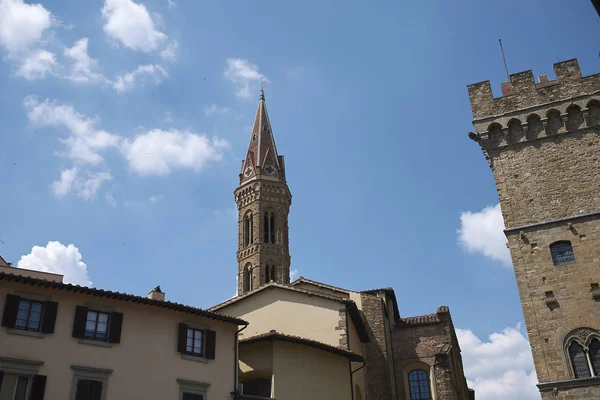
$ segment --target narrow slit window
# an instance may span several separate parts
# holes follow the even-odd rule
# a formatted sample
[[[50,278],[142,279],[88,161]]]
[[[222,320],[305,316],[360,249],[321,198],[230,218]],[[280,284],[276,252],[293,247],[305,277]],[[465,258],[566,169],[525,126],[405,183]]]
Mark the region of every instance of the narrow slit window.
[[[567,241],[560,241],[554,243],[550,245],[551,254],[554,265],[563,265],[568,264],[575,263],[575,258],[571,242]]]
[[[263,241],[264,243],[268,243],[269,241],[269,215],[266,211],[264,215],[263,230]]]

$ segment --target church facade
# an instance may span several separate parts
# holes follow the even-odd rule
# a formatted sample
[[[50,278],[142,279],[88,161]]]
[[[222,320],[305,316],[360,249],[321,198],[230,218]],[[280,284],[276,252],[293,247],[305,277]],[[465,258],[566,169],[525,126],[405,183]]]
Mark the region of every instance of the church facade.
[[[442,305],[433,314],[414,317],[401,317],[393,288],[354,291],[301,277],[291,283],[288,220],[292,198],[286,179],[284,158],[277,151],[262,89],[246,156],[242,163],[239,186],[234,193],[239,215],[237,260],[238,296],[212,307],[210,311],[243,319],[250,324],[239,333],[239,396],[243,398],[275,398],[279,400],[311,399],[384,400],[463,400],[474,399],[474,392],[468,388],[463,371],[460,349],[448,307]]]
[[[544,400],[583,400],[600,398],[600,249],[600,172],[599,165],[600,143],[600,74],[583,76],[576,59],[554,64],[556,79],[550,80],[545,74],[536,82],[531,70],[511,75],[510,81],[502,84],[502,96],[493,98],[489,80],[468,86],[475,131],[468,135],[479,144],[494,175],[510,251],[539,383],[538,387]]]

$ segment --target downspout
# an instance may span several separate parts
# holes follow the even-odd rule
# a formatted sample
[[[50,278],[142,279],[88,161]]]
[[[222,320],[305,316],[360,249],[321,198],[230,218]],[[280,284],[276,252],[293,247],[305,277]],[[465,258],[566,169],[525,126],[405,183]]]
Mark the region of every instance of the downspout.
[[[349,324],[348,320],[349,316],[348,313],[348,309],[349,305],[345,303],[345,323],[347,342],[347,348],[350,352],[350,339]],[[348,358],[349,368],[350,386],[351,400],[354,400],[353,382],[352,361]]]
[[[244,327],[236,331],[234,341],[234,386],[233,391],[231,394],[233,397],[233,399],[239,399],[241,394],[242,393],[238,393],[238,372],[239,368],[238,353],[238,342],[239,334],[249,326],[245,325]]]

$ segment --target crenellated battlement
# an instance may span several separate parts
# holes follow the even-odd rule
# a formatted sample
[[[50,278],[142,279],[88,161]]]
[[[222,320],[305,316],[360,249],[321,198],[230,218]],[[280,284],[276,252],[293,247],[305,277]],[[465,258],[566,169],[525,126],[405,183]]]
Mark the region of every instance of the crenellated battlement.
[[[502,116],[505,114],[551,103],[563,101],[600,92],[600,74],[583,77],[577,59],[573,59],[553,64],[557,79],[549,80],[547,75],[540,76],[537,83],[531,70],[521,72],[510,75],[510,81],[502,83],[502,96],[494,98],[489,80],[469,85],[468,90],[474,121]]]

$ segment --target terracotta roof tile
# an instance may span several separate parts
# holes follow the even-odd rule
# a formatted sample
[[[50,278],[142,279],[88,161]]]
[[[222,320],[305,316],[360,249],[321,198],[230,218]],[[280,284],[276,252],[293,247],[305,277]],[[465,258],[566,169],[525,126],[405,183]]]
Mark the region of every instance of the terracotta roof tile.
[[[174,302],[155,300],[130,294],[98,289],[75,285],[18,275],[0,272],[0,280],[38,286],[53,289],[102,297],[163,308],[209,318],[239,325],[248,325],[248,322],[241,319]]]

